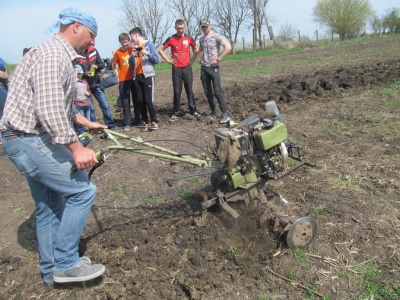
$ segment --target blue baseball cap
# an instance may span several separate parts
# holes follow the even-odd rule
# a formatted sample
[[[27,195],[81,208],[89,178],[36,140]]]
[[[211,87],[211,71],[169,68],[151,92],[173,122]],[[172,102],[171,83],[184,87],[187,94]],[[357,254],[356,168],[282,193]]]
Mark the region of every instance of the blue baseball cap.
[[[82,66],[78,64],[77,66],[76,64],[75,70],[76,68],[76,73],[79,74],[83,74],[84,72]]]

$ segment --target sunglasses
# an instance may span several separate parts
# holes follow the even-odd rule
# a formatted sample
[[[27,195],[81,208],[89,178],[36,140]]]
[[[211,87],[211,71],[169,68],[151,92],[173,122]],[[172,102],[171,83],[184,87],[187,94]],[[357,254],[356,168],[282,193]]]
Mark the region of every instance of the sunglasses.
[[[87,29],[89,33],[91,38],[94,39],[95,39],[97,35],[90,29],[84,25],[82,23],[81,25],[83,26]]]

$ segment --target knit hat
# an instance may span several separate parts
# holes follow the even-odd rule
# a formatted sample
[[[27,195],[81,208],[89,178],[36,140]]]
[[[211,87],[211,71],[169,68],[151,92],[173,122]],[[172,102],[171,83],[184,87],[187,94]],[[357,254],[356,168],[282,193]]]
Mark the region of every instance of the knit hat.
[[[88,13],[77,8],[71,7],[65,9],[61,11],[59,15],[59,19],[52,24],[46,31],[45,34],[52,33],[56,33],[60,30],[60,25],[65,25],[70,24],[75,22],[79,22],[86,27],[90,28],[96,35],[98,29],[96,19]]]

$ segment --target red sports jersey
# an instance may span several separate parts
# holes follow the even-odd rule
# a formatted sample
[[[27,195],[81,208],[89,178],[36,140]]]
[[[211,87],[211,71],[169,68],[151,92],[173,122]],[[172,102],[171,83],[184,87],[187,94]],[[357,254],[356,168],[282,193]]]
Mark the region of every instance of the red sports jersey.
[[[190,58],[190,48],[191,46],[194,50],[195,48],[195,43],[192,37],[185,35],[181,37],[175,34],[174,34],[165,41],[163,45],[166,48],[171,47],[171,57],[176,60],[176,64],[174,64],[175,67],[179,67],[179,68],[188,66]]]

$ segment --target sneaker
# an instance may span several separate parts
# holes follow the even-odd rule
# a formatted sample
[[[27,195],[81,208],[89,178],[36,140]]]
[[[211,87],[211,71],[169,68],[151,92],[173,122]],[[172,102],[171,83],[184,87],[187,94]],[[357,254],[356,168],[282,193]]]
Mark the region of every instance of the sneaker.
[[[201,117],[201,114],[197,111],[196,110],[193,114],[194,117],[199,118]]]
[[[227,123],[230,119],[229,115],[227,113],[223,113],[221,119],[219,121],[220,124]]]
[[[122,107],[116,105],[115,108],[115,112],[122,112],[123,111]]]
[[[83,256],[79,258],[81,259],[80,260],[83,262],[88,263],[86,264],[91,264],[91,261],[89,257]]]
[[[173,122],[179,119],[179,117],[175,115],[172,115],[170,119],[171,122]]]
[[[96,264],[92,265],[90,261],[86,256],[80,259],[78,264],[72,268],[68,270],[64,271],[55,271],[53,275],[53,279],[55,283],[83,282],[93,279],[98,277],[104,273],[105,269],[104,265],[100,264]]]
[[[142,122],[144,123],[140,126],[140,131],[143,132],[147,132],[149,129],[149,127],[147,123],[146,122]]]
[[[111,130],[115,132],[119,132],[119,129],[117,127],[113,127],[108,129]]]
[[[91,264],[91,261],[89,257],[83,256],[81,257],[80,258],[81,262],[83,262],[87,264]],[[49,287],[53,287],[54,285],[54,281],[49,281],[51,282],[45,282],[43,283]]]
[[[124,129],[124,131],[129,131],[130,130],[130,126],[125,126]]]
[[[156,130],[160,127],[159,126],[156,122],[151,122],[151,126],[150,124],[148,128],[150,130]]]

